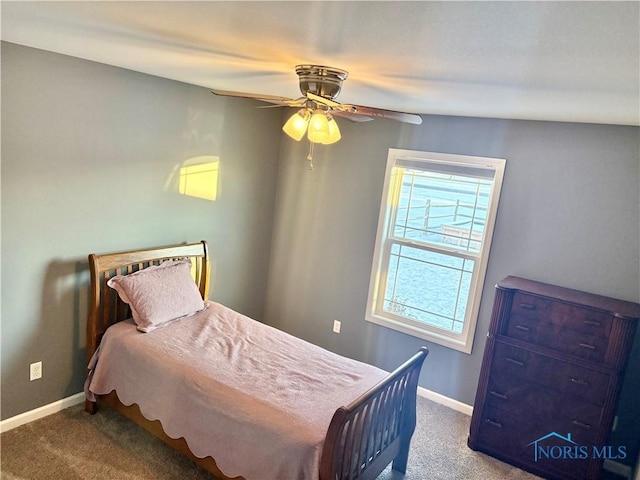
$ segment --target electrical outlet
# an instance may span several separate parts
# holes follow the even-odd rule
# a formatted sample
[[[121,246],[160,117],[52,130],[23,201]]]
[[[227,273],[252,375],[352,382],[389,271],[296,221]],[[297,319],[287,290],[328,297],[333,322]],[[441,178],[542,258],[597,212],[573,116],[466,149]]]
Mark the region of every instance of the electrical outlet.
[[[341,330],[341,322],[338,320],[334,320],[333,325],[333,332],[339,334]]]
[[[30,381],[36,380],[41,378],[42,376],[42,361],[30,364]]]

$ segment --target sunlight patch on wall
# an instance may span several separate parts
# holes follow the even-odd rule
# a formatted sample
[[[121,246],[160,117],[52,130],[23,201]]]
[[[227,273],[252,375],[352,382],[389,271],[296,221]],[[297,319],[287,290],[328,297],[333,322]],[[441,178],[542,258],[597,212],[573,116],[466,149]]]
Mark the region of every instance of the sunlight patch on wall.
[[[218,156],[198,156],[185,161],[179,170],[179,186],[178,190],[180,194],[212,201],[216,200],[218,192],[219,176],[219,167],[220,161]]]

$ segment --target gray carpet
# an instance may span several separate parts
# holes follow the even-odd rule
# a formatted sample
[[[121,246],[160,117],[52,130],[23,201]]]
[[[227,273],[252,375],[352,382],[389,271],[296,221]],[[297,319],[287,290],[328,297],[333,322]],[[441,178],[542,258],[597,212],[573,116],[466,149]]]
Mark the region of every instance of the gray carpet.
[[[3,433],[0,438],[1,458],[0,466],[1,478],[7,480],[215,480],[212,476],[131,422],[105,407],[93,417],[85,413],[82,406],[76,406],[45,418]],[[425,399],[418,397],[418,426],[413,438],[407,473],[404,477],[387,468],[377,480],[459,480],[533,480],[538,478],[483,454],[472,451],[466,445],[470,417]]]

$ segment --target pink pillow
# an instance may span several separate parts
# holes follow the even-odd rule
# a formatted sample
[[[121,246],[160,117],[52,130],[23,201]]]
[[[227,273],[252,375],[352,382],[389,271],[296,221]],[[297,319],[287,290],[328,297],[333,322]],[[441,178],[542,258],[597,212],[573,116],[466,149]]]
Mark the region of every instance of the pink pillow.
[[[133,318],[139,331],[148,332],[170,321],[193,314],[204,309],[205,305],[198,289],[191,275],[191,264],[189,260],[178,260],[176,261],[166,261],[157,266],[152,266],[128,275],[121,275],[115,276],[108,280],[107,285],[117,291],[122,301],[130,305]]]

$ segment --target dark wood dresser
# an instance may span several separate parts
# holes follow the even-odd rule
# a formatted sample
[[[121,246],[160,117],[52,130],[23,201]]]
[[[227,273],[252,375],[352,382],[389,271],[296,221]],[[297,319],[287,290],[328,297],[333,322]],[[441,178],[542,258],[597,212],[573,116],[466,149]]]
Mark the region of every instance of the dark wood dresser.
[[[599,477],[604,457],[614,461],[624,453],[606,443],[614,421],[615,409],[625,367],[640,314],[640,305],[632,303],[510,276],[498,283],[468,439],[469,447],[488,454],[545,478],[554,479],[594,480]]]

